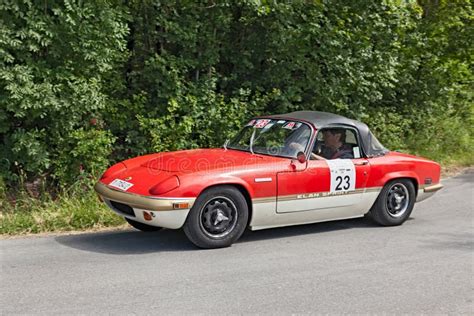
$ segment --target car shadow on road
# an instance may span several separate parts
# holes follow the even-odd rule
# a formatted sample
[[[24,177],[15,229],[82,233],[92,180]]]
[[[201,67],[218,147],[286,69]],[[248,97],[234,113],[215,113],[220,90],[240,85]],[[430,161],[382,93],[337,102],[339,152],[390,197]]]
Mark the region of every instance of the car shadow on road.
[[[187,251],[196,249],[192,243],[188,241],[182,230],[170,230],[164,229],[157,232],[142,232],[133,230],[106,232],[79,234],[80,235],[58,236],[54,239],[59,243],[65,246],[85,251],[109,254],[125,255],[153,253],[158,252]]]
[[[58,236],[54,239],[59,243],[65,246],[85,251],[101,253],[122,255],[141,254],[161,252],[168,252],[196,250],[200,250],[189,241],[182,230],[173,230],[163,229],[162,231],[146,233],[133,230],[81,234],[77,235]],[[249,231],[248,229],[237,243],[257,242],[265,240],[285,238],[310,234],[316,234],[341,230],[359,228],[381,227],[367,219],[361,218],[356,219],[342,220],[337,221],[302,225],[278,228],[256,231]]]
[[[312,234],[318,234],[335,231],[359,228],[380,228],[381,226],[366,218],[358,218],[354,219],[350,219],[325,222],[284,227],[253,231],[248,230],[241,238],[238,242],[252,242],[262,240],[284,238]]]

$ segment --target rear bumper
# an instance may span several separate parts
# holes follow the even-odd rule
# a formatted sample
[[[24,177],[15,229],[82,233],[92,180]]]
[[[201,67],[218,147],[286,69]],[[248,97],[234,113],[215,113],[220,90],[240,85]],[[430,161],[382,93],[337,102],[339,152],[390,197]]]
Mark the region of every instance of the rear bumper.
[[[421,187],[418,191],[416,202],[419,202],[424,200],[430,197],[435,193],[444,187],[443,186],[441,183],[436,184],[427,186]]]
[[[423,189],[425,193],[435,192],[443,188],[443,185],[440,183],[437,184],[428,186]]]
[[[173,229],[177,229],[182,227],[192,206],[195,202],[195,198],[158,198],[133,194],[112,189],[99,181],[94,188],[97,193],[112,210],[119,215],[148,225]],[[114,206],[112,202],[118,202],[131,208],[133,212],[125,212],[118,207]],[[181,207],[187,204],[186,209]],[[175,207],[180,203],[180,208]]]

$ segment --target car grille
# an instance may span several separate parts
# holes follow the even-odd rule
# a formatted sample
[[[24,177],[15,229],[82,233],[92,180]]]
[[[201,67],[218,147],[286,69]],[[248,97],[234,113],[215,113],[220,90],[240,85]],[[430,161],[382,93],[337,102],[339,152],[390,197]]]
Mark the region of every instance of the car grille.
[[[124,214],[135,217],[135,212],[134,214],[133,208],[128,205],[118,202],[114,201],[110,201],[110,203],[114,209]]]

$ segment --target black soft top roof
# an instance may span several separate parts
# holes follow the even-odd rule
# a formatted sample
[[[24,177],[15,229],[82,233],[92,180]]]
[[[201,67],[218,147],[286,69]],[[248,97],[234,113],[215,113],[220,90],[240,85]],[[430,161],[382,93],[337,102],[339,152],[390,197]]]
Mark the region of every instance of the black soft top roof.
[[[367,125],[358,121],[347,118],[343,116],[331,113],[326,112],[314,111],[297,111],[295,112],[278,115],[272,115],[269,117],[276,118],[283,118],[291,120],[303,120],[307,121],[311,123],[318,129],[329,126],[337,124],[338,125],[350,125],[350,126],[364,129],[368,129]]]
[[[347,118],[343,116],[327,112],[313,111],[298,111],[285,114],[267,116],[270,118],[279,118],[291,120],[303,120],[311,123],[318,129],[340,126],[341,127],[345,126],[354,128],[358,130],[364,152],[368,156],[377,156],[382,155],[388,152],[388,150],[380,144],[380,143],[370,131],[367,125],[359,121]]]

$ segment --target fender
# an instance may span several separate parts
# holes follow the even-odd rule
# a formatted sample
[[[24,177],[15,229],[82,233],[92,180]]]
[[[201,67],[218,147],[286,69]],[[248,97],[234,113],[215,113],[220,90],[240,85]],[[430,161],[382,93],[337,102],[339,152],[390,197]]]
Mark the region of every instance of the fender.
[[[416,187],[419,187],[420,183],[420,180],[417,174],[413,171],[398,171],[394,172],[390,172],[386,174],[379,180],[380,186],[385,186],[385,184],[393,179],[400,178],[411,178],[415,180],[416,182]]]
[[[213,187],[219,185],[239,185],[243,187],[248,193],[251,200],[254,196],[254,189],[250,186],[248,182],[240,178],[231,176],[226,176],[228,177],[225,177],[214,179],[211,185],[204,186],[196,197],[198,197],[202,192],[210,187]]]

